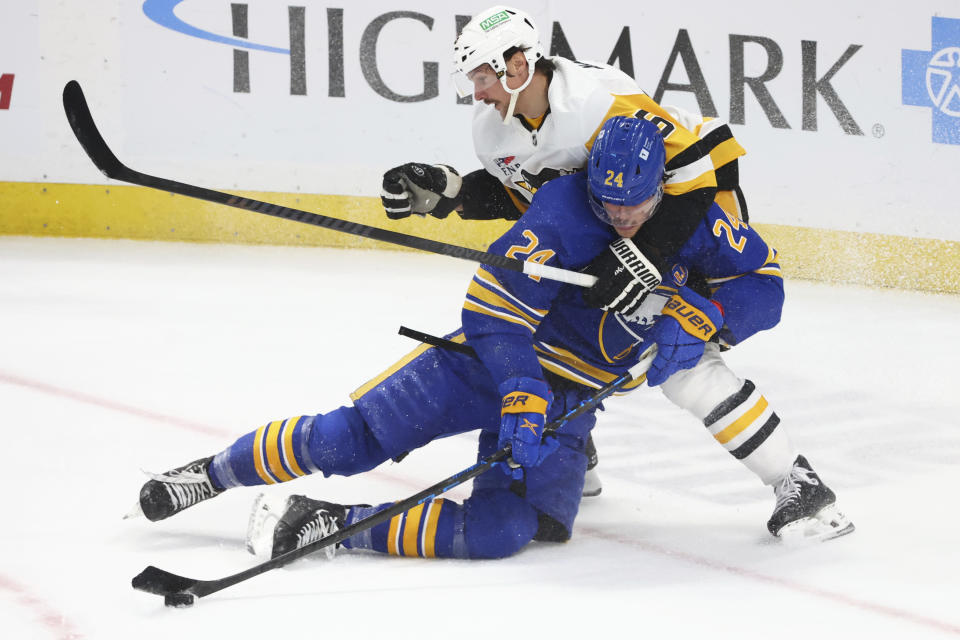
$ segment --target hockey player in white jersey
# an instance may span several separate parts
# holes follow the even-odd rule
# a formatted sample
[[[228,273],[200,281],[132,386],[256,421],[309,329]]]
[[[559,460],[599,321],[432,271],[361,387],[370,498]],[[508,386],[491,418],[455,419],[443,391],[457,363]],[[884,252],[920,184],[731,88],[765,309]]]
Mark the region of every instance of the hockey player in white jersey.
[[[597,134],[605,121],[616,114],[651,119],[665,132],[668,176],[662,210],[637,240],[656,246],[668,256],[689,237],[713,202],[736,217],[746,220],[746,206],[738,185],[738,157],[745,153],[725,123],[657,104],[626,74],[609,66],[546,56],[536,26],[528,14],[510,7],[498,6],[480,12],[464,27],[454,46],[454,80],[462,96],[471,95],[477,103],[473,121],[473,144],[483,168],[461,176],[452,166],[411,162],[385,172],[381,196],[388,217],[398,220],[413,213],[444,218],[455,210],[462,219],[519,219],[535,193],[549,179],[583,170]],[[618,267],[602,261],[593,271],[603,282],[586,295],[598,307],[608,307],[617,300],[627,310],[636,300],[623,293],[623,276],[613,280],[602,269]],[[599,495],[602,486],[596,470],[597,455],[590,441],[591,463],[583,495]]]

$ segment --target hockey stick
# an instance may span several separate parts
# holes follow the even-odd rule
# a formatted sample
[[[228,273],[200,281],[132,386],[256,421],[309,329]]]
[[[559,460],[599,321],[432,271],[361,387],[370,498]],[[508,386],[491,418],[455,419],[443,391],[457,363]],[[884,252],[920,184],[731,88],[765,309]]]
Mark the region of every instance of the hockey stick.
[[[430,345],[476,357],[476,351],[470,346],[466,344],[431,335],[417,330],[411,329],[405,326],[399,326],[398,334],[418,341],[422,343]]]
[[[365,531],[439,495],[489,470],[494,464],[507,461],[511,454],[511,446],[508,444],[483,460],[387,508],[321,539],[235,574],[215,580],[201,580],[180,576],[150,565],[132,580],[132,585],[135,589],[164,596],[166,605],[183,607],[192,605],[196,599],[212,594],[340,542],[358,533]],[[598,390],[589,398],[545,426],[544,433],[555,431],[568,421],[585,413],[630,382],[645,374],[655,355],[655,347],[650,347],[630,370]]]
[[[79,83],[74,80],[66,84],[63,91],[64,108],[70,125],[76,137],[87,154],[100,171],[109,178],[141,186],[157,189],[275,217],[329,229],[410,248],[454,257],[584,287],[591,287],[598,279],[591,275],[535,263],[419,237],[230,194],[137,172],[121,163],[109,147],[96,126]]]

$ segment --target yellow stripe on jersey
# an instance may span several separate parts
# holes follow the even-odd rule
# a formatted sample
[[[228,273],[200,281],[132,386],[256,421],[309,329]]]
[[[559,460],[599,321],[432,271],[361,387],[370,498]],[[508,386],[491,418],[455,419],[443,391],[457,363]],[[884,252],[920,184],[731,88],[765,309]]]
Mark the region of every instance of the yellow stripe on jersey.
[[[468,288],[467,295],[472,297],[495,308],[500,311],[516,317],[535,330],[542,320],[542,317],[535,317],[527,313],[512,302],[497,292],[492,291],[478,282],[476,277],[471,282]]]
[[[422,538],[423,557],[436,557],[435,546],[438,522],[442,508],[444,503],[444,499],[435,499],[429,504],[427,516]]]
[[[402,549],[402,554],[409,557],[418,556],[419,524],[425,507],[422,503],[410,509],[404,515],[405,524],[404,527]]]
[[[515,189],[503,185],[510,199],[521,214],[526,212],[530,205],[526,200],[520,197]]]
[[[614,360],[609,357],[605,348],[603,335],[606,322],[609,311],[605,310],[599,323],[598,334],[598,342],[601,354],[607,363],[614,363]]]
[[[606,113],[600,121],[590,138],[585,142],[585,147],[588,152],[592,150],[592,147],[604,124],[609,118],[620,115],[632,117],[641,109],[649,111],[649,105],[657,105],[650,97],[643,93],[622,95],[612,94],[613,98],[613,102]]]
[[[504,313],[499,313],[466,300],[462,309],[469,311],[483,314],[517,324],[525,327],[533,333],[536,329],[528,323],[522,320]]]
[[[779,254],[773,247],[768,247],[768,257],[764,264],[760,267],[748,273],[754,273],[782,278],[782,271],[779,262]],[[711,290],[711,294],[715,293],[719,286],[723,284],[740,278],[748,274],[739,274],[734,276],[713,278],[708,278],[706,281]]]
[[[740,201],[736,193],[731,190],[717,190],[714,201],[724,212],[733,217],[743,225],[743,213],[740,205]]]
[[[547,314],[548,310],[534,308],[527,305],[518,299],[510,295],[503,286],[492,273],[482,267],[477,270],[474,276],[475,279],[482,281],[488,285],[497,289],[505,296],[509,296],[514,303],[523,307],[527,313],[536,317],[539,322]]]
[[[702,122],[694,128],[693,132],[703,140],[708,140],[714,145],[708,149],[715,168],[719,168],[746,154],[745,150],[733,136],[727,124],[711,117],[705,117]],[[728,136],[721,138],[710,134],[727,125]]]
[[[596,367],[577,358],[572,352],[540,342],[534,345],[541,366],[554,373],[569,380],[594,388],[598,388],[613,381],[618,378],[620,374],[615,374]],[[625,391],[634,389],[644,382],[646,378],[644,375],[624,385],[620,390]]]
[[[434,346],[427,344],[422,344],[417,347],[384,371],[360,387],[350,394],[351,400],[356,401],[361,397],[395,373],[414,359]],[[461,344],[465,342],[465,335],[461,332],[451,337],[450,341]]]
[[[716,187],[716,178],[712,161],[708,155],[676,169],[671,169],[668,173],[669,178],[664,185],[664,194],[673,196],[685,194],[699,189]]]
[[[677,156],[697,144],[700,139],[691,131],[685,128],[665,110],[647,95],[641,94],[618,95],[613,94],[613,101],[610,107],[585,145],[587,151],[591,150],[596,138],[603,125],[609,118],[620,115],[631,117],[642,117],[656,123],[667,126],[663,121],[667,121],[673,128],[664,137],[667,165]],[[670,195],[679,195],[703,188],[716,188],[716,180],[713,161],[708,153],[699,158],[690,157],[684,165],[670,170],[670,176],[665,185],[665,194]]]
[[[746,154],[743,148],[735,138],[729,138],[711,149],[709,153],[713,164],[715,168],[719,168]]]

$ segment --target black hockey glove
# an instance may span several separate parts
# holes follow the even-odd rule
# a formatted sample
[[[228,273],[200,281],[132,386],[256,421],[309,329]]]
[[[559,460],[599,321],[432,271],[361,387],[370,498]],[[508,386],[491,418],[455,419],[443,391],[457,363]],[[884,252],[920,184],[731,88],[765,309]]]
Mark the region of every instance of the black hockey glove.
[[[609,245],[608,250],[604,252],[583,270],[587,273],[596,276],[599,280],[594,286],[583,290],[583,299],[588,306],[617,312],[629,318],[639,309],[646,295],[660,284],[662,279],[658,256],[655,250],[648,248],[646,252],[640,250],[632,240],[625,238],[620,238]]]
[[[407,163],[386,172],[383,177],[381,199],[389,219],[400,219],[408,217],[412,213],[423,215],[429,214],[440,219],[447,217],[459,204],[459,196],[462,180],[454,168],[444,165],[430,165],[419,163]]]

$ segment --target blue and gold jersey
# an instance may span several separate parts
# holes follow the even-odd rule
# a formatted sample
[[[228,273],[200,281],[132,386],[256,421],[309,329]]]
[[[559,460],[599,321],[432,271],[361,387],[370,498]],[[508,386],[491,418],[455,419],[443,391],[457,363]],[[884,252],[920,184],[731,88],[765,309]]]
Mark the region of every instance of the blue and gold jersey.
[[[473,346],[498,383],[515,376],[543,378],[543,369],[586,386],[597,387],[607,384],[635,364],[644,347],[643,340],[652,320],[628,321],[614,313],[587,307],[582,299],[581,288],[484,265],[479,268],[468,289],[462,315],[467,343]],[[692,235],[675,254],[665,260],[672,272],[664,275],[665,284],[682,284],[691,272],[706,280],[713,298],[723,306],[726,320],[719,337],[732,345],[759,331],[774,326],[779,320],[783,299],[782,280],[776,254],[753,229],[714,204]],[[539,189],[527,213],[488,249],[494,253],[572,270],[585,268],[618,237],[612,227],[596,218],[588,205],[585,173],[556,178]],[[670,287],[662,287],[659,293],[670,296]],[[636,380],[630,388],[638,387],[642,380]]]

